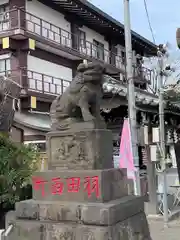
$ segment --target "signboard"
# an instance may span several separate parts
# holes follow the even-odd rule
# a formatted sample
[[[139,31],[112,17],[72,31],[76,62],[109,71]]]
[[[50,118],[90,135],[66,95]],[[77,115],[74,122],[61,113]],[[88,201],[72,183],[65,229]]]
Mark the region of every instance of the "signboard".
[[[31,96],[31,107],[32,109],[36,109],[37,105],[37,100],[35,96]]]
[[[31,50],[35,50],[35,40],[33,39],[29,39],[29,49]]]
[[[10,46],[10,41],[9,37],[6,37],[2,39],[2,48],[4,49],[8,49]]]

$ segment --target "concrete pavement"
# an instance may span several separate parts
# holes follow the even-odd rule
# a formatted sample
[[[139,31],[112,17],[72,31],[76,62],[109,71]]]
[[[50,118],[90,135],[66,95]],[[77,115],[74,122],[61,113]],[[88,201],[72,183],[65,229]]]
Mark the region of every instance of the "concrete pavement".
[[[152,240],[179,240],[180,238],[180,219],[178,219],[170,222],[168,227],[164,227],[164,225],[163,221],[159,220],[148,220],[149,225],[151,234]]]

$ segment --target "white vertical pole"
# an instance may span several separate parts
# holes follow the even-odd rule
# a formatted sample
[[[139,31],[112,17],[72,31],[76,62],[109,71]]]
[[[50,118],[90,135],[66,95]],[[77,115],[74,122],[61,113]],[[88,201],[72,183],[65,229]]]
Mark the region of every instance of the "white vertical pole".
[[[166,166],[165,159],[166,161],[165,150],[166,152],[165,145],[165,133],[164,114],[164,104],[163,81],[164,77],[163,70],[163,63],[164,59],[163,52],[162,54],[159,50],[158,55],[159,53],[158,60],[160,69],[159,84],[159,119],[160,137],[160,145],[162,156],[162,166],[163,170],[162,174],[163,178],[163,205],[164,219],[164,223],[167,224],[168,222],[168,209],[167,192],[167,181],[166,170]]]
[[[137,131],[136,113],[135,100],[135,93],[134,84],[133,73],[133,69],[132,62],[133,64],[132,53],[132,46],[130,18],[129,0],[124,0],[124,18],[125,38],[126,58],[126,69],[128,85],[128,107],[130,124],[131,134],[132,144],[132,148],[133,158],[135,169],[134,192],[135,195],[141,195],[140,179],[139,172],[139,161],[138,152]]]

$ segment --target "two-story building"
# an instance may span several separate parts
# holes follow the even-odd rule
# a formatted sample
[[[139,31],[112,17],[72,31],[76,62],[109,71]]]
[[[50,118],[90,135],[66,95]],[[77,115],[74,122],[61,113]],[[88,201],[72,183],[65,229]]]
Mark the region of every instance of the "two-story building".
[[[124,28],[123,24],[114,19],[87,1],[85,0],[0,0],[0,71],[2,76],[7,76],[19,84],[22,88],[19,103],[19,110],[15,115],[14,125],[12,129],[12,136],[14,140],[27,142],[32,141],[41,142],[44,149],[45,134],[50,128],[49,108],[52,101],[57,95],[62,93],[72,80],[75,75],[78,64],[84,60],[100,62],[104,64],[107,70],[109,77],[109,82],[104,85],[104,98],[102,104],[102,115],[109,120],[111,127],[119,138],[120,124],[127,113],[127,86],[125,70],[125,51]],[[135,62],[134,72],[137,95],[136,97],[137,105],[141,109],[152,108],[158,104],[157,97],[148,92],[148,85],[152,81],[151,71],[140,66]],[[156,54],[156,46],[152,43],[138,34],[132,31],[132,41],[134,60],[137,54],[148,57]],[[110,117],[115,115],[118,123],[113,124]]]

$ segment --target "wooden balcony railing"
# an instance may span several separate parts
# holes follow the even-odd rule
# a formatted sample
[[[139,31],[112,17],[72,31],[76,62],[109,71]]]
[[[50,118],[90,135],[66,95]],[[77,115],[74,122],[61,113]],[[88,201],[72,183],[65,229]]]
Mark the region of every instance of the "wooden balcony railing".
[[[96,45],[89,41],[80,39],[80,37],[57,26],[36,16],[21,9],[14,9],[10,11],[0,14],[0,32],[17,29],[22,29],[29,33],[37,35],[43,38],[60,45],[77,51],[81,54],[101,61],[114,66],[121,69],[124,65],[122,58],[118,55],[108,50]]]
[[[110,51],[94,44],[93,43],[83,39],[83,40],[79,38],[79,36],[73,34],[55,25],[21,9],[13,9],[13,10],[0,14],[0,33],[3,32],[18,29],[22,29],[32,34],[37,35],[43,38],[67,48],[73,49],[77,51],[81,54],[98,60],[114,66],[117,68],[125,71],[125,66],[124,61],[120,55],[117,55]],[[135,71],[135,74],[141,81],[145,80],[151,83],[152,75],[152,71],[146,68],[140,68],[140,71],[138,67]],[[56,83],[49,83],[49,90],[47,91],[56,92],[60,90],[55,88],[57,88]],[[41,80],[36,79],[36,87],[33,88],[40,88]],[[45,82],[45,88],[42,87],[42,91],[46,90],[48,84]]]
[[[28,70],[27,73],[28,80],[28,84],[29,90],[30,90],[46,94],[59,95],[61,95],[69,85],[70,83],[70,81],[62,79],[63,78],[58,78],[40,73]]]
[[[22,86],[23,89],[24,85],[23,81],[25,80],[28,84],[28,89],[32,91],[41,93],[45,94],[56,95],[61,95],[69,85],[70,83],[70,81],[60,78],[58,78],[33,71],[23,69],[19,70],[0,71],[0,76],[5,76],[9,78],[13,81],[18,82],[19,85]]]
[[[145,82],[148,84],[151,84],[152,76],[152,70],[149,69],[144,67],[139,67],[135,66],[133,67],[134,77],[135,81],[137,82],[144,83],[142,82],[146,83]]]
[[[22,28],[24,28],[24,21],[22,19],[24,18],[22,18],[25,13],[20,9],[14,8],[12,10],[0,13],[0,34],[5,32]]]
[[[78,51],[83,55],[85,55],[99,60],[106,63],[111,64],[119,68],[123,65],[123,62],[121,57],[108,50],[95,45],[95,44],[86,40],[82,40],[79,36],[69,32],[59,27],[32,14],[26,12],[26,31],[33,33],[51,41],[61,45]],[[114,61],[111,60],[114,59]]]

